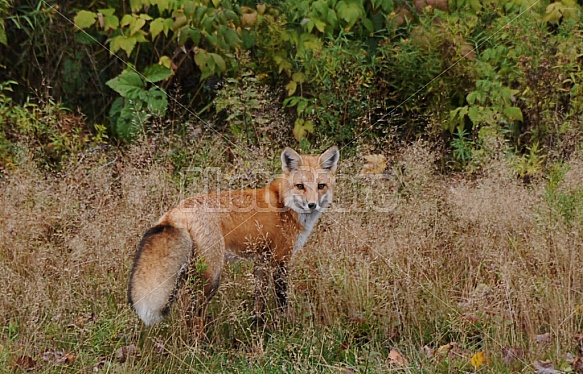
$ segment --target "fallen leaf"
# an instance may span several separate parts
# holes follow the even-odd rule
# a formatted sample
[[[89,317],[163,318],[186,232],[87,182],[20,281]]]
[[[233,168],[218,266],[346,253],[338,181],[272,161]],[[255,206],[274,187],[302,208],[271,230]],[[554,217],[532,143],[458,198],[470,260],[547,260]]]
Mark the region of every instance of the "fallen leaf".
[[[160,355],[165,355],[169,353],[166,350],[165,345],[163,340],[158,338],[155,342],[154,345],[154,352]]]
[[[452,353],[455,353],[456,350],[459,351],[459,348],[457,343],[453,342],[440,346],[437,350],[435,355],[438,357],[448,356]]]
[[[54,366],[67,365],[72,363],[77,359],[77,355],[70,353],[65,353],[61,351],[45,351],[42,356],[43,361],[47,362],[51,362]]]
[[[470,364],[476,369],[478,369],[485,364],[487,364],[487,360],[484,354],[484,352],[477,352],[472,356],[470,360]]]
[[[403,367],[408,366],[408,362],[401,352],[400,352],[396,349],[391,349],[388,356],[390,365],[391,364],[393,364],[399,367]]]
[[[109,362],[106,357],[101,357],[99,361],[93,366],[93,372],[97,372],[101,369],[105,367]]]
[[[59,361],[59,365],[65,364],[64,365],[73,363],[76,359],[77,357],[78,356],[72,353],[65,353],[65,354]]]
[[[545,334],[540,334],[535,336],[535,338],[536,342],[542,345],[543,344],[547,344],[551,342],[551,337],[550,333],[543,333]]]
[[[454,343],[449,343],[444,345],[443,345],[438,348],[436,354],[438,356],[446,356],[453,346]]]
[[[360,175],[368,175],[383,174],[387,166],[386,161],[386,157],[381,154],[375,154],[373,155],[367,155],[363,157],[367,161],[363,166],[360,172]]]
[[[126,361],[129,357],[137,355],[138,351],[138,347],[132,344],[133,345],[124,346],[117,349],[115,353],[115,357],[122,363]]]
[[[435,356],[435,350],[427,345],[426,345],[424,346],[423,347],[423,351],[425,355],[427,358],[431,358]]]
[[[575,373],[579,374],[583,374],[583,360],[580,356],[575,357],[574,358],[572,354],[568,353],[565,359],[565,360],[571,367]]]
[[[35,360],[31,357],[30,356],[22,355],[17,358],[14,362],[12,366],[19,369],[30,371],[35,369],[37,364]]]
[[[554,367],[551,361],[541,361],[538,360],[534,361],[533,366],[535,367],[536,371],[537,374],[564,374],[564,372],[559,370],[554,369]]]
[[[507,364],[511,364],[513,363],[517,360],[522,360],[526,357],[526,353],[523,349],[516,347],[511,347],[510,346],[502,348],[502,358],[503,362]]]
[[[574,337],[575,340],[578,344],[578,355],[579,355],[583,356],[583,334],[576,334]]]

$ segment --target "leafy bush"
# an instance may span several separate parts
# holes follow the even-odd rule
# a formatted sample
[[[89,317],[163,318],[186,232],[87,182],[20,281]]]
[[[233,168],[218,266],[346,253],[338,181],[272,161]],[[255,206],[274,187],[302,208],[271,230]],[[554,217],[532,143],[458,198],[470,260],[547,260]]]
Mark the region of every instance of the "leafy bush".
[[[12,80],[20,83],[11,95],[21,104],[27,100],[19,91],[36,85],[50,92],[44,93],[69,107],[80,107],[95,123],[110,121],[110,132],[123,140],[132,140],[151,119],[172,115],[172,126],[190,116],[206,122],[217,120],[216,113],[227,113],[228,126],[215,126],[236,137],[259,138],[252,111],[240,112],[235,98],[225,97],[249,88],[239,102],[253,104],[254,86],[268,87],[294,122],[293,135],[304,149],[321,142],[384,144],[387,134],[408,141],[421,137],[444,144],[442,156],[445,165],[476,170],[489,152],[485,147],[489,140],[501,137],[517,160],[536,149],[540,156],[549,154],[553,160],[564,159],[577,149],[581,133],[580,118],[582,109],[580,56],[583,51],[580,6],[572,0],[537,2],[533,0],[474,0],[438,1],[287,0],[262,3],[247,1],[243,3],[187,0],[175,1],[133,0],[126,8],[116,1],[102,0],[91,4],[68,3],[66,9],[42,6],[29,1],[16,4],[0,3],[8,45],[0,44],[4,66],[10,57],[16,60],[14,71],[1,74],[0,81]],[[42,45],[50,36],[51,49],[64,58],[56,62]],[[64,19],[73,12],[77,33]],[[22,64],[26,61],[35,61],[34,66]],[[53,38],[59,31],[64,38]],[[153,80],[152,69],[158,69]]]
[[[12,91],[12,87],[16,82],[9,81],[0,84],[0,169],[12,169],[18,166],[27,155],[27,152],[31,152],[33,157],[40,167],[51,170],[59,170],[70,155],[75,156],[89,144],[95,144],[104,143],[107,138],[104,126],[95,125],[95,135],[86,130],[85,121],[83,117],[72,113],[51,100],[39,104],[29,101],[22,105],[16,105],[7,94]]]

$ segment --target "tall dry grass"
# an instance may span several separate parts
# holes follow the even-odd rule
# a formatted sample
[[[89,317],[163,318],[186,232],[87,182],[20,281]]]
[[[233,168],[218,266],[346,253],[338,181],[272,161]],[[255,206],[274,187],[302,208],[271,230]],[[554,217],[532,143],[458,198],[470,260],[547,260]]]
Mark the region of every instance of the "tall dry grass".
[[[472,180],[441,176],[435,168],[435,156],[421,144],[414,144],[396,155],[395,173],[391,179],[357,178],[361,159],[342,159],[335,206],[324,215],[317,231],[291,265],[291,313],[254,331],[250,319],[253,290],[251,267],[245,262],[234,264],[226,272],[221,288],[211,307],[206,339],[193,340],[182,324],[179,302],[167,321],[151,329],[144,328],[126,304],[126,285],[134,251],[142,233],[166,210],[186,194],[200,189],[196,178],[182,185],[169,167],[156,161],[140,146],[125,154],[89,155],[59,175],[45,174],[30,163],[14,171],[0,186],[0,286],[1,366],[14,367],[20,356],[32,357],[36,370],[90,371],[101,368],[127,372],[185,370],[262,372],[261,368],[277,367],[290,371],[388,371],[395,365],[386,356],[391,347],[398,347],[408,360],[407,372],[452,372],[472,369],[468,360],[473,352],[485,351],[491,363],[483,371],[497,372],[527,367],[536,359],[550,358],[563,363],[565,353],[578,354],[577,336],[583,333],[583,185],[583,157],[576,158],[556,172],[553,180],[541,179],[526,185],[515,177],[504,162],[494,161],[482,176]],[[262,157],[236,158],[230,165],[220,153],[214,153],[211,162],[228,170],[245,185],[250,175],[242,170],[273,166]],[[449,343],[455,343],[456,355],[438,359],[430,353]],[[503,348],[520,348],[523,352],[515,363],[504,362]],[[71,352],[75,359],[54,364],[46,353]],[[139,353],[123,364],[119,349],[135,344]],[[266,158],[275,153],[264,150]]]

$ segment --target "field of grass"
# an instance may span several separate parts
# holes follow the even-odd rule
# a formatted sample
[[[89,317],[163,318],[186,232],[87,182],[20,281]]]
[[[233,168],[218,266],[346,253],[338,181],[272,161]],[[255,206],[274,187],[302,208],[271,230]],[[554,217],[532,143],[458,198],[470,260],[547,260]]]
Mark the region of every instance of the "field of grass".
[[[341,158],[334,206],[326,213],[305,248],[292,262],[290,273],[290,315],[271,315],[261,328],[252,323],[253,278],[251,265],[245,260],[230,266],[210,307],[204,337],[194,338],[186,328],[180,302],[175,303],[166,321],[147,329],[127,305],[126,287],[135,248],[142,234],[162,213],[185,196],[201,191],[201,182],[187,171],[177,171],[153,157],[147,143],[124,152],[86,153],[58,174],[41,172],[32,161],[0,178],[0,365],[1,371],[162,373],[187,372],[285,373],[299,372],[354,373],[444,373],[475,372],[486,373],[543,372],[545,365],[568,372],[583,372],[583,154],[549,171],[547,177],[524,182],[513,174],[505,161],[490,160],[478,177],[444,176],[436,171],[434,155],[421,143],[408,146],[391,155],[388,177],[359,176],[364,160],[358,157]],[[264,184],[248,175],[259,169],[266,175],[276,172],[277,154],[272,150],[254,151],[227,161],[218,145],[203,147],[193,167],[216,166],[237,182],[219,178],[220,186]]]

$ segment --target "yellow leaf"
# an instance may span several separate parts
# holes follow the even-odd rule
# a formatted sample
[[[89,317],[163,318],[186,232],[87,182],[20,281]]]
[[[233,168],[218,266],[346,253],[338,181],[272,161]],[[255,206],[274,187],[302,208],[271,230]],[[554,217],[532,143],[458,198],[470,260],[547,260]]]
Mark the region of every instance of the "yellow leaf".
[[[296,82],[292,80],[285,86],[286,90],[287,90],[288,96],[292,96],[296,91],[297,87],[297,83]]]
[[[389,360],[390,363],[400,367],[408,366],[408,363],[406,359],[399,351],[395,349],[391,349],[388,356]]]
[[[308,120],[309,121],[305,121],[302,119],[298,118],[295,122],[294,126],[293,133],[294,136],[297,141],[300,141],[306,137],[308,133],[313,133],[314,131],[314,125],[312,121]]]
[[[167,56],[163,55],[165,56],[161,56],[158,63],[162,66],[163,66],[170,69],[170,67],[171,69],[173,64],[171,59]]]
[[[292,78],[293,81],[299,83],[304,83],[305,81],[305,76],[304,74],[300,72],[295,72],[297,73],[293,73]]]
[[[487,360],[484,354],[484,352],[477,352],[472,356],[470,360],[470,364],[476,369],[480,368],[482,366],[487,363]]]
[[[452,342],[447,344],[446,344],[439,347],[435,353],[436,356],[441,357],[448,356],[450,351],[455,348],[456,348],[457,344],[458,343]]]
[[[248,7],[242,6],[244,7],[241,7],[242,14],[241,21],[241,26],[245,28],[253,26],[256,23],[258,14],[254,9]]]

